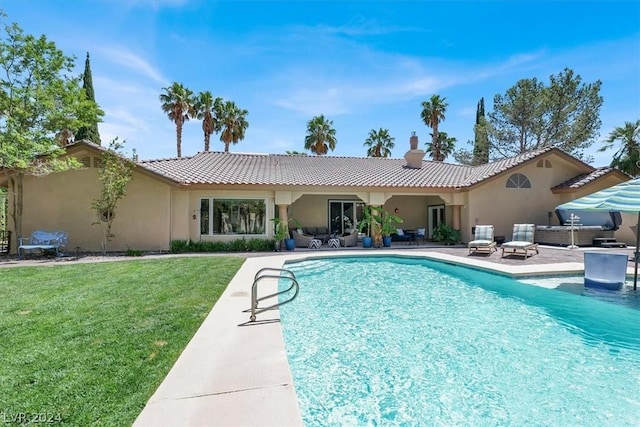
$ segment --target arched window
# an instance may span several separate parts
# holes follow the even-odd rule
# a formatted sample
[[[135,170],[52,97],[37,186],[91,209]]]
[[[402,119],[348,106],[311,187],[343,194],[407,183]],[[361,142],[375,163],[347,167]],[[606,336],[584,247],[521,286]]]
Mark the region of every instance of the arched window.
[[[539,159],[536,165],[539,168],[552,168],[551,162],[549,160],[545,159]]]
[[[512,175],[507,179],[506,188],[531,188],[531,184],[529,180],[525,175],[518,173]]]

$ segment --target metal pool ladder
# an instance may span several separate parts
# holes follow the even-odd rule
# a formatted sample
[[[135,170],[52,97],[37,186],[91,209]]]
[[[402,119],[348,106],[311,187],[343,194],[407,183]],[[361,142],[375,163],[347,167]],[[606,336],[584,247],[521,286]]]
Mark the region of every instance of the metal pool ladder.
[[[250,322],[254,322],[256,319],[256,315],[268,310],[274,309],[295,299],[299,292],[299,285],[292,270],[266,267],[259,270],[254,277],[251,294]],[[291,281],[291,285],[285,290],[281,291],[259,298],[257,296],[257,285],[264,279],[285,279]],[[258,302],[287,293],[295,288],[295,291],[292,297],[286,300],[267,307],[258,308]]]

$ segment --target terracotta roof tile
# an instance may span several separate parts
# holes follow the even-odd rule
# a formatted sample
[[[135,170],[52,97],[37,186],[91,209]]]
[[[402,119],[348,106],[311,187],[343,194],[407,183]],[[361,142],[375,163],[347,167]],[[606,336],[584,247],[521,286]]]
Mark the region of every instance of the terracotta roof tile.
[[[461,188],[470,186],[515,167],[557,148],[547,147],[520,155],[476,167],[423,160],[421,169],[408,168],[404,159],[360,157],[345,157],[239,153],[221,152],[202,152],[190,157],[141,161],[141,166],[186,185],[201,184],[289,185],[294,186],[379,187],[450,188]]]
[[[587,173],[581,174],[562,183],[552,188],[552,189],[577,189],[603,176],[612,172],[616,171],[616,169],[612,167],[601,167]]]

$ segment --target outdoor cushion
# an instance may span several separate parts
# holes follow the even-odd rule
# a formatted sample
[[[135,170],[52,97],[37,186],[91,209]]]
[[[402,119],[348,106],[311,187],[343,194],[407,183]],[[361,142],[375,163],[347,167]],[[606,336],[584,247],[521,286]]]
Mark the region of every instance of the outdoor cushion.
[[[535,251],[536,254],[539,253],[538,248],[538,244],[534,242],[535,224],[514,224],[513,231],[512,241],[506,242],[502,244],[502,256],[503,258],[506,250],[509,254],[519,255],[523,255],[525,259],[529,256],[529,251]]]
[[[474,240],[468,243],[468,248],[470,254],[475,251],[488,251],[489,254],[496,249],[497,252],[496,243],[494,240],[494,230],[492,225],[479,225],[475,227]]]
[[[396,228],[396,232],[398,236],[404,236],[404,232],[402,228],[398,228],[397,230]]]

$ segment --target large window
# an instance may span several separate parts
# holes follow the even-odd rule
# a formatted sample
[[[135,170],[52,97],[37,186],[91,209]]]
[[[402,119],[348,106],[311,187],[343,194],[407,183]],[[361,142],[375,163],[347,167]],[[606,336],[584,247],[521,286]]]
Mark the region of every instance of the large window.
[[[265,208],[266,204],[264,199],[227,199],[208,198],[200,200],[200,232],[202,235],[223,234],[265,234],[266,212]]]

